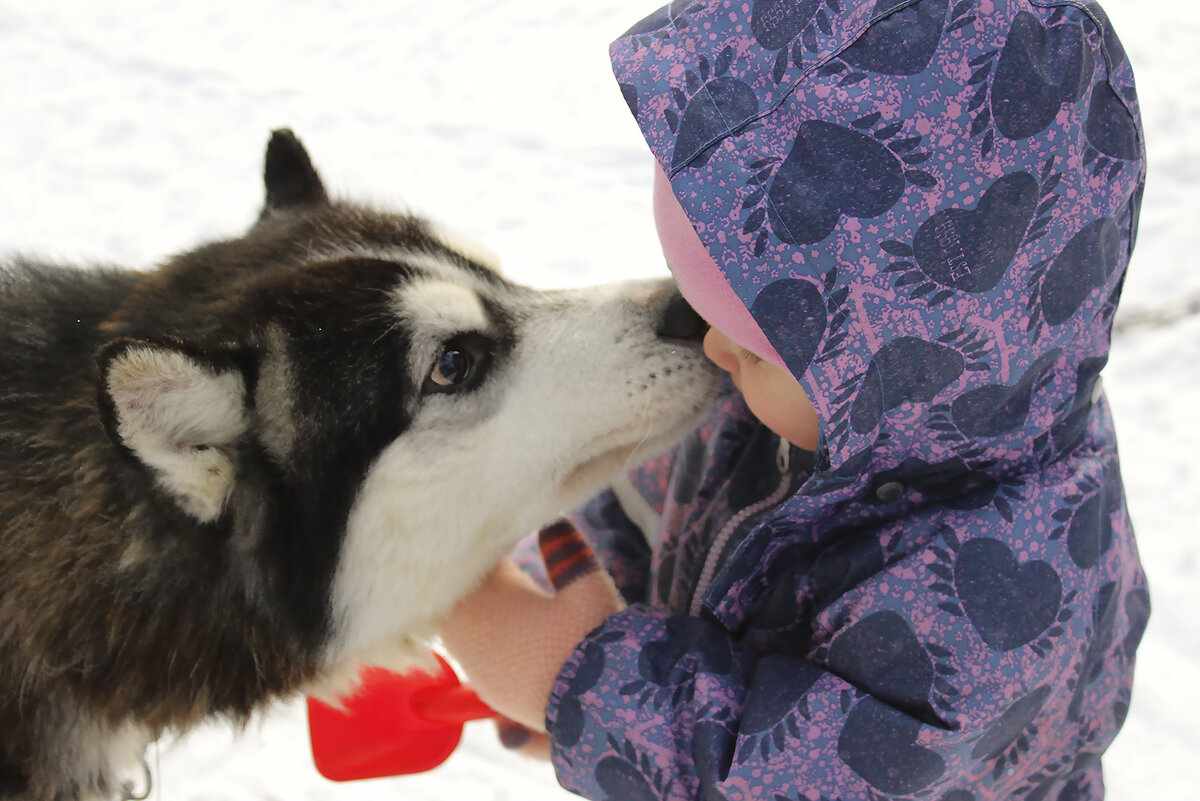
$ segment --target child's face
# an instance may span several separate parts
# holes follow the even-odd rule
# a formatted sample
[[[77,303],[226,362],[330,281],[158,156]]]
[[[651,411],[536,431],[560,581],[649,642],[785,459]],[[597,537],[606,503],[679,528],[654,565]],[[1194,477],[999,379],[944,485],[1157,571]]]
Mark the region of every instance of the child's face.
[[[788,372],[748,351],[715,328],[710,328],[704,340],[704,351],[710,360],[729,373],[734,384],[741,391],[750,410],[765,426],[794,445],[809,450],[815,449],[818,437],[818,418],[811,402],[802,388]]]

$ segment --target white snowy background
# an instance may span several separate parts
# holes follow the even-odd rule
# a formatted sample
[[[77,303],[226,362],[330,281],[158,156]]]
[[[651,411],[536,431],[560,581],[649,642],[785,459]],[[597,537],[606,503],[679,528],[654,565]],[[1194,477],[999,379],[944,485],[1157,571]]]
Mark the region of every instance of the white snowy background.
[[[207,238],[237,234],[255,217],[261,201],[261,157],[270,129],[289,125],[303,138],[332,191],[420,211],[454,226],[498,252],[510,276],[537,286],[567,286],[664,273],[654,236],[649,203],[650,158],[610,76],[607,42],[655,8],[655,0],[524,1],[228,0],[172,4],[145,0],[0,0],[0,250],[144,267]],[[1187,315],[1187,303],[1200,294],[1194,239],[1200,164],[1200,4],[1159,0],[1106,0],[1137,72],[1152,163],[1139,240],[1119,320],[1128,327],[1117,337],[1104,379],[1118,425],[1128,495],[1153,593],[1154,613],[1142,646],[1132,709],[1126,727],[1105,759],[1111,801],[1189,801],[1200,797],[1200,584],[1197,530],[1200,385],[1200,315]],[[280,704],[240,734],[218,724],[154,747],[149,756],[155,778],[153,798],[174,801],[365,799],[565,801],[549,766],[515,757],[498,746],[489,723],[471,724],[460,750],[438,770],[421,775],[340,785],[323,780],[311,765],[302,704]]]

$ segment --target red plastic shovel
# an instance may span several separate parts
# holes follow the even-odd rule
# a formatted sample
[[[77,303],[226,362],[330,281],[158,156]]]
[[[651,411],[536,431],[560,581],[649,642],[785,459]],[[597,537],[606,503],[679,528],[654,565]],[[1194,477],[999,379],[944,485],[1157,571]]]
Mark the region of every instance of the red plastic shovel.
[[[437,673],[413,672],[398,674],[381,668],[365,667],[360,674],[361,685],[351,696],[340,699],[343,708],[336,708],[310,697],[308,703],[310,738],[316,767],[323,776],[336,782],[423,772],[438,766],[451,755],[459,743],[465,722],[495,717],[496,713],[481,701],[469,687],[462,685],[448,662],[436,655],[439,669]]]

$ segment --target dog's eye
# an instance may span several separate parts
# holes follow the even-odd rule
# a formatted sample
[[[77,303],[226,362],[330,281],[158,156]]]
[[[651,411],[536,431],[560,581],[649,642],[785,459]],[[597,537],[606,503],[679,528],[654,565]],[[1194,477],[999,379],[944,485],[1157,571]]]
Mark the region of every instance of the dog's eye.
[[[473,358],[466,352],[456,348],[450,348],[442,352],[430,375],[430,381],[441,387],[450,387],[464,383],[469,377],[473,364]]]
[[[427,393],[450,393],[473,387],[478,384],[489,356],[486,340],[478,335],[465,335],[445,343],[429,373],[423,389]]]

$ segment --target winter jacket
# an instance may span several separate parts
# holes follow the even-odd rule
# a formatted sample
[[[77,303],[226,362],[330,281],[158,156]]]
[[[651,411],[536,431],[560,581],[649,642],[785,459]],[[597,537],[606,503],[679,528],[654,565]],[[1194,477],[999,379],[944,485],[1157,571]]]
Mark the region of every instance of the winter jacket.
[[[611,46],[621,91],[673,189],[728,281],[813,401],[822,421],[820,444],[812,455],[787,446],[754,419],[732,387],[699,431],[581,510],[576,520],[608,560],[630,606],[591,634],[565,664],[546,716],[559,780],[590,799],[837,800],[918,797],[945,801],[1099,799],[1103,794],[1100,759],[1128,712],[1135,651],[1149,616],[1149,598],[1124,501],[1114,430],[1100,384],[1115,308],[1135,236],[1146,162],[1131,68],[1104,12],[1091,0],[680,0],[644,20]]]

